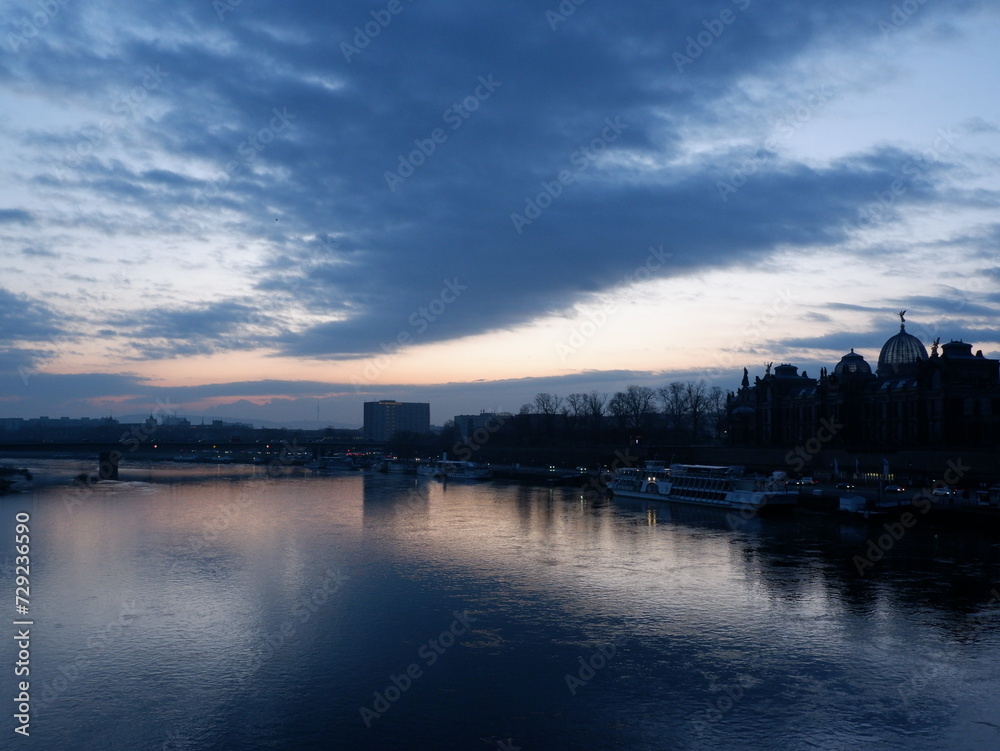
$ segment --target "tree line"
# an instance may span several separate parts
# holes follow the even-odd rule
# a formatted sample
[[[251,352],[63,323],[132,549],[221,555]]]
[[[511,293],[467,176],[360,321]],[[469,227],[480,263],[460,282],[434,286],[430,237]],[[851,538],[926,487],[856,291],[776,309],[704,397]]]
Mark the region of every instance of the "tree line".
[[[562,396],[547,392],[539,392],[532,401],[523,405],[517,413],[497,413],[488,442],[493,446],[516,446],[531,447],[615,444],[635,440],[666,443],[690,443],[721,437],[725,418],[726,397],[721,388],[708,386],[704,381],[675,381],[658,388],[630,384],[624,390],[610,394],[597,391],[577,392]],[[452,451],[462,437],[451,419],[435,442]]]
[[[508,412],[493,413],[487,429],[481,428],[471,436],[461,436],[454,420],[447,421],[440,434],[397,433],[387,444],[387,450],[401,456],[415,456],[444,451],[454,455],[472,441],[477,451],[488,444],[492,449],[597,447],[635,443],[687,444],[722,438],[726,414],[726,394],[720,387],[708,387],[705,381],[673,381],[659,388],[632,385],[612,394],[596,391],[576,392],[563,396],[547,392],[539,392],[531,402],[524,404],[516,414]]]
[[[672,441],[692,441],[721,437],[726,413],[726,394],[719,386],[709,387],[705,381],[675,381],[658,388],[636,385],[631,385],[611,395],[596,391],[571,393],[564,398],[548,392],[538,393],[532,402],[521,406],[518,417],[559,418],[568,433],[596,436],[609,432],[640,434],[645,438]]]

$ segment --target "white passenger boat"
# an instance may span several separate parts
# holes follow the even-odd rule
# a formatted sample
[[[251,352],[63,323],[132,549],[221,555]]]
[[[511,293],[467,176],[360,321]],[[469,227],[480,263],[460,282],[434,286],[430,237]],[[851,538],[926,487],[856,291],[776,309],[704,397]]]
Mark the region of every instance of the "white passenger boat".
[[[646,462],[643,467],[618,468],[615,472],[609,488],[614,495],[619,497],[680,503],[766,515],[790,511],[798,503],[798,491],[788,487],[786,474],[777,470],[769,478],[747,474],[742,466],[719,466],[674,464],[667,468],[662,462]]]

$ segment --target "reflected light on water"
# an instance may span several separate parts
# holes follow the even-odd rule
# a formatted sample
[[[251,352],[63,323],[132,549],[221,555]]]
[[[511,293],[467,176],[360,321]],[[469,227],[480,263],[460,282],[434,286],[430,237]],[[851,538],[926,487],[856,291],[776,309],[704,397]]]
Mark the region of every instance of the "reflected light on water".
[[[998,547],[974,535],[916,529],[866,577],[850,563],[872,533],[834,521],[803,518],[733,523],[698,510],[581,498],[579,489],[440,482],[400,475],[315,476],[293,470],[276,479],[250,469],[148,469],[144,477],[88,488],[42,483],[28,500],[36,536],[38,736],[46,749],[169,748],[325,748],[330,736],[351,748],[487,748],[482,739],[509,739],[526,748],[845,748],[865,744],[891,749],[973,748],[995,740],[1000,713],[988,700],[1000,687],[1000,617],[986,605],[1000,569]],[[412,665],[419,675],[367,726],[362,715]],[[457,613],[469,618],[469,627],[453,631]],[[439,653],[426,651],[444,635],[448,647]]]

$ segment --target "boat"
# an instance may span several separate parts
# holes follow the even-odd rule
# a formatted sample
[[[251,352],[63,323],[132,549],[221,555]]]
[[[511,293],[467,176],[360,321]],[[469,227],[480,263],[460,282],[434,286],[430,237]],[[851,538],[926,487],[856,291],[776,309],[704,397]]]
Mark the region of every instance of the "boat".
[[[614,496],[628,498],[678,503],[765,515],[791,511],[798,502],[798,491],[788,489],[786,472],[776,471],[769,477],[747,474],[742,466],[725,466],[673,464],[668,468],[662,462],[648,461],[641,467],[618,468],[614,473],[609,489]]]
[[[318,473],[328,473],[353,472],[360,469],[354,457],[344,454],[328,455],[320,456],[305,464],[306,468]]]
[[[492,475],[492,469],[473,462],[443,459],[431,465],[420,464],[417,469],[418,474],[445,480],[453,479],[468,480],[478,480],[489,479]]]
[[[889,507],[885,505],[881,505],[863,496],[855,494],[846,494],[839,498],[838,507],[839,513],[843,516],[864,519],[880,519],[888,515]]]
[[[906,497],[875,499],[856,494],[846,494],[839,497],[838,508],[840,516],[848,518],[880,520],[913,508],[913,499]],[[930,500],[925,500],[926,507],[919,506],[927,511],[930,507]]]

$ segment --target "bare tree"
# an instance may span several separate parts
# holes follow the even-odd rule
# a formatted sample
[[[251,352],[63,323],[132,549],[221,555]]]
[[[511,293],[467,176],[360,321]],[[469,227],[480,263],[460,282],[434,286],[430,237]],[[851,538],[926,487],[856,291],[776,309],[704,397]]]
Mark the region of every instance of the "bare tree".
[[[652,388],[630,384],[622,395],[627,417],[632,427],[642,429],[654,411],[654,402],[656,393]]]
[[[558,396],[545,392],[537,393],[534,401],[534,405],[537,412],[543,415],[543,422],[546,434],[549,441],[554,441],[556,434],[556,415],[561,414],[562,399]]]
[[[559,413],[562,401],[561,397],[546,392],[542,392],[537,394],[534,401],[534,405],[538,413],[549,415],[554,415]]]
[[[691,424],[692,440],[697,440],[702,420],[709,406],[708,394],[705,381],[688,381],[683,388],[687,402],[687,409]]]
[[[566,402],[568,406],[568,410],[572,411],[571,431],[574,435],[578,435],[582,432],[581,427],[584,420],[585,412],[585,394],[578,392],[569,394],[566,398]]]
[[[624,429],[626,426],[629,412],[624,392],[616,392],[607,403],[608,411],[618,419],[620,428]]]
[[[584,396],[585,406],[586,413],[593,419],[598,421],[604,416],[608,398],[606,394],[600,393],[594,390]]]
[[[584,408],[592,427],[595,437],[600,435],[604,415],[608,399],[607,395],[594,390],[584,396]]]
[[[712,424],[714,435],[717,438],[721,436],[726,416],[726,395],[720,386],[713,386],[708,393],[709,414]]]
[[[678,432],[683,428],[684,420],[687,410],[687,398],[684,384],[678,381],[674,381],[658,390],[659,397],[663,405],[665,415],[671,428]]]

